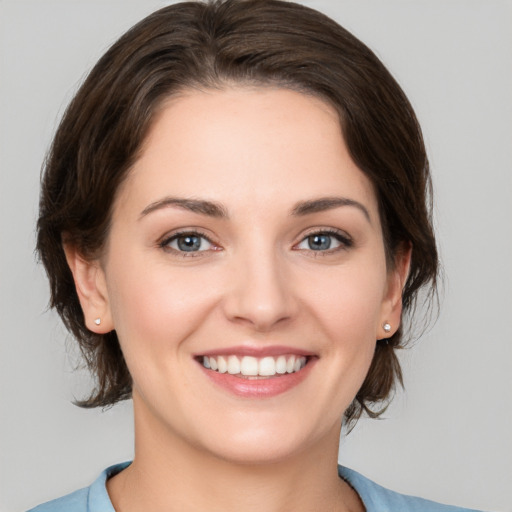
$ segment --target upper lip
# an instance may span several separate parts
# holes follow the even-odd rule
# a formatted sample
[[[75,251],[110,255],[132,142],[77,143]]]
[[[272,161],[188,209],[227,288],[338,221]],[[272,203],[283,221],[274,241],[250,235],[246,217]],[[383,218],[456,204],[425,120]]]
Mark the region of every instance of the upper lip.
[[[196,356],[211,356],[230,355],[247,356],[260,357],[271,356],[288,355],[311,356],[315,355],[313,352],[299,348],[281,345],[273,345],[269,346],[259,345],[240,345],[223,348],[213,349],[196,354]]]

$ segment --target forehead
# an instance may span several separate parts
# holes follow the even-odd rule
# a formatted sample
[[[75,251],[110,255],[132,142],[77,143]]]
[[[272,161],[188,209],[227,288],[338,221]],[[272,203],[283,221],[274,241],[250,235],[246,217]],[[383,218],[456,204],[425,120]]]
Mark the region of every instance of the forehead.
[[[122,205],[136,205],[140,209],[166,195],[182,197],[199,197],[226,204],[228,209],[253,207],[257,209],[284,206],[312,197],[345,196],[366,203],[369,210],[376,212],[376,201],[371,183],[352,161],[342,135],[338,114],[334,108],[319,98],[286,89],[236,87],[223,90],[187,91],[163,104],[143,145],[140,157],[134,165],[120,193],[123,198]]]

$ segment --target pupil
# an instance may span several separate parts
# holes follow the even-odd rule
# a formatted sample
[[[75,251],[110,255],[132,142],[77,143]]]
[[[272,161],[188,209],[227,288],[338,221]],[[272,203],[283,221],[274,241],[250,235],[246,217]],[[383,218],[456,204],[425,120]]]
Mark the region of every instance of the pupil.
[[[313,235],[308,238],[309,247],[313,250],[325,250],[330,248],[331,243],[331,239],[329,235]]]
[[[187,235],[177,239],[179,249],[183,251],[189,252],[199,250],[201,243],[200,237],[192,235]]]

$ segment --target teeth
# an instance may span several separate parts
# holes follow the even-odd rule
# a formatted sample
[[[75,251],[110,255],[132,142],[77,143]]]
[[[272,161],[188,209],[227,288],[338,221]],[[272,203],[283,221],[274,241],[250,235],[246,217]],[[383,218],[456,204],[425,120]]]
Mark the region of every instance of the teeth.
[[[259,368],[259,375],[264,376],[271,376],[276,374],[276,363],[273,357],[265,357],[259,361],[258,370]]]
[[[286,357],[284,356],[279,356],[276,361],[276,373],[281,374],[287,373],[286,372],[287,366]]]
[[[217,359],[218,371],[221,373],[226,373],[227,371],[227,363],[226,359],[222,356],[219,356]],[[210,358],[210,362],[212,359],[214,358]]]
[[[228,373],[233,375],[241,373],[240,372],[240,362],[237,356],[232,355],[228,357],[227,369]]]
[[[306,363],[306,357],[292,355],[288,356],[282,355],[275,357],[267,356],[262,358],[258,358],[250,356],[244,356],[240,358],[234,355],[228,356],[219,356],[203,357],[203,367],[222,373],[228,373],[233,375],[254,376],[273,376],[277,374],[293,373],[298,371],[304,367]]]
[[[254,357],[246,356],[242,358],[240,366],[240,373],[247,376],[257,376],[259,371],[258,366],[258,359]]]

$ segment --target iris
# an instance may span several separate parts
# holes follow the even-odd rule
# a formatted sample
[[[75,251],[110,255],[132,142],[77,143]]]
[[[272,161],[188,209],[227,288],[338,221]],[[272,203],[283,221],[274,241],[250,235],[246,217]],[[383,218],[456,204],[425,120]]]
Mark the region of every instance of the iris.
[[[324,234],[316,234],[308,237],[308,247],[313,250],[328,250],[331,246],[331,236]]]
[[[196,251],[200,249],[202,241],[202,237],[195,235],[189,234],[191,235],[184,235],[177,238],[177,244],[178,248],[182,251],[189,252]]]

